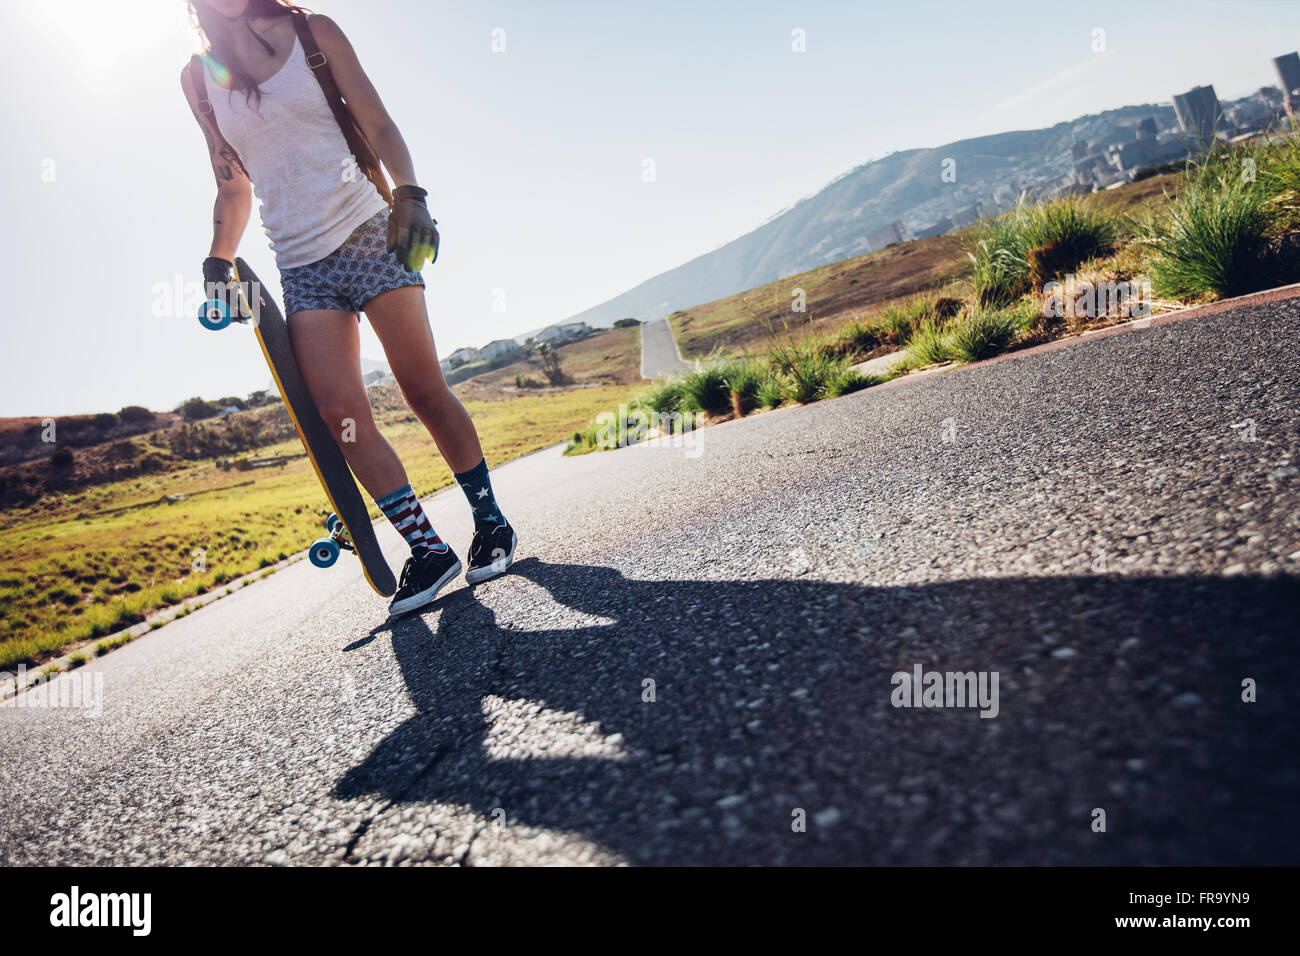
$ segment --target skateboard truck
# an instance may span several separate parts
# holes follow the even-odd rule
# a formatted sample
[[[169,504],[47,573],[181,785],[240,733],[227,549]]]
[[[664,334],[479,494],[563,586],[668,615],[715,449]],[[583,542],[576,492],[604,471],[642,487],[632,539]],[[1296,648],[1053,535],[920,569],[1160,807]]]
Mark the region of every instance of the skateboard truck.
[[[314,567],[327,568],[334,564],[342,550],[355,551],[355,548],[342,521],[332,512],[326,519],[327,536],[314,541],[309,551],[309,558]]]
[[[199,310],[198,319],[207,330],[218,331],[225,328],[232,322],[246,323],[252,318],[244,307],[245,297],[240,288],[241,283],[231,281],[224,291],[224,297],[221,290],[217,292],[218,297],[204,301]],[[232,301],[236,303],[233,311],[231,305]]]

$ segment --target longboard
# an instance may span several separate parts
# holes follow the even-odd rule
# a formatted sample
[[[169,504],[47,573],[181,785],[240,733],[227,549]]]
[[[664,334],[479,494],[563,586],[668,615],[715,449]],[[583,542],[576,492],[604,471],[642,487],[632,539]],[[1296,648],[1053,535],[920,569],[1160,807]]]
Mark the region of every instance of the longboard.
[[[348,464],[327,425],[322,420],[294,358],[287,325],[279,307],[244,260],[236,258],[233,284],[238,290],[238,315],[231,316],[228,304],[219,299],[205,302],[199,319],[209,329],[223,328],[233,319],[252,322],[259,345],[291,419],[333,511],[325,525],[330,535],[314,542],[308,555],[315,566],[327,567],[333,564],[341,550],[355,550],[367,581],[376,592],[385,597],[395,594],[398,583],[380,548],[367,507]]]

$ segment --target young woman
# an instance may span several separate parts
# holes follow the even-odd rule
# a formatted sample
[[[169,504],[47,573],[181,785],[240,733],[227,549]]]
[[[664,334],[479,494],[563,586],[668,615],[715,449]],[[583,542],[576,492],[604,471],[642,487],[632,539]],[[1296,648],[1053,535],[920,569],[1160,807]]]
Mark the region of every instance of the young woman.
[[[357,173],[358,164],[305,53],[293,17],[307,12],[283,0],[189,0],[190,12],[204,42],[205,104],[186,70],[181,76],[185,95],[205,135],[217,185],[213,242],[203,266],[205,284],[229,282],[239,240],[249,219],[254,191],[262,202],[261,217],[280,271],[291,343],[306,384],[356,476],[412,548],[390,609],[396,615],[425,605],[463,569],[457,555],[437,536],[414,493],[399,458],[375,425],[359,364],[359,312],[365,312],[379,339],[407,403],[425,425],[468,499],[476,522],[466,579],[473,584],[501,574],[513,560],[518,538],[496,504],[480,443],[471,419],[442,376],[426,310],[421,268],[437,254],[438,235],[405,143],[340,28],[326,16],[312,15],[305,21],[352,116],[395,184],[391,208],[368,177]],[[345,423],[352,424],[348,442],[341,441]]]

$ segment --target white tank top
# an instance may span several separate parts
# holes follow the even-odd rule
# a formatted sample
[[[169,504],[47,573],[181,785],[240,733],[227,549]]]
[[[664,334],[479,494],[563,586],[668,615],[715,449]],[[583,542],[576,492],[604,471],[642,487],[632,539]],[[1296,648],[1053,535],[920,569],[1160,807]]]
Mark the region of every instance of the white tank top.
[[[280,71],[260,85],[262,101],[247,105],[244,91],[228,91],[217,84],[209,68],[208,93],[220,131],[239,155],[254,186],[254,193],[261,203],[260,216],[281,271],[319,261],[339,248],[356,228],[387,207],[370,180],[360,170],[295,34],[293,51]]]

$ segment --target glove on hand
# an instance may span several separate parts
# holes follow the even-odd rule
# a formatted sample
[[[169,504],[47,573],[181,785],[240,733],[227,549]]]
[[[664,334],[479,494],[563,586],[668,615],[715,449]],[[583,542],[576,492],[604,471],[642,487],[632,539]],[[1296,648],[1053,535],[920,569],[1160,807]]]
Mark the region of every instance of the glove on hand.
[[[426,261],[435,262],[438,253],[439,237],[435,220],[431,218],[426,201],[427,191],[417,186],[399,186],[393,193],[393,205],[388,222],[387,237],[387,251],[395,253],[398,262],[410,271],[421,271]]]
[[[221,290],[215,290],[211,287],[216,283],[226,285],[230,283],[234,267],[232,262],[218,257],[209,257],[204,260],[202,268],[205,293],[209,299],[216,298]]]

